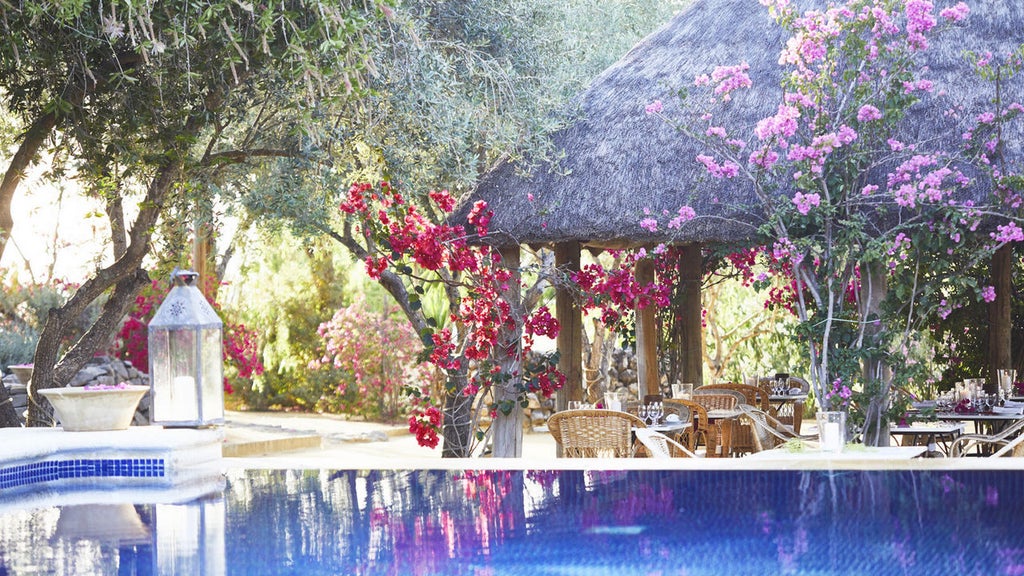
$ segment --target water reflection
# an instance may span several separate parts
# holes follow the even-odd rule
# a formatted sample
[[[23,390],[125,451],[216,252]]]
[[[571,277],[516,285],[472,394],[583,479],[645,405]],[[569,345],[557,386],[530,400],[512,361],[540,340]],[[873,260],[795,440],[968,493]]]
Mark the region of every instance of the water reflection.
[[[224,494],[184,504],[111,504],[0,511],[0,574],[384,574],[388,575],[503,574],[906,574],[1024,574],[1024,535],[1017,528],[1024,476],[1013,472],[880,472],[590,471],[241,471],[229,473]]]

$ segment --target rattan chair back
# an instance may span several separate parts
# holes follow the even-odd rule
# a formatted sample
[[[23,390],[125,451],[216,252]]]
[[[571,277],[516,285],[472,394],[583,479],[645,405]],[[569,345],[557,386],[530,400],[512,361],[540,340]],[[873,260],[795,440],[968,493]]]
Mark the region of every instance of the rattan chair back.
[[[742,395],[744,399],[743,403],[756,407],[766,412],[770,412],[769,391],[759,386],[753,386],[745,384],[729,383],[716,383],[702,386],[695,390],[695,394],[704,390],[726,390],[738,392]]]
[[[624,412],[601,409],[588,409],[584,410],[568,410],[554,413],[547,422],[549,432],[562,447],[564,457],[573,458],[629,457],[633,456],[632,432],[633,428],[645,428],[644,422],[634,415]]]
[[[728,391],[718,392],[710,390],[706,390],[699,394],[696,391],[692,397],[692,401],[700,405],[707,411],[714,410],[734,410],[741,402],[734,393],[729,393]]]

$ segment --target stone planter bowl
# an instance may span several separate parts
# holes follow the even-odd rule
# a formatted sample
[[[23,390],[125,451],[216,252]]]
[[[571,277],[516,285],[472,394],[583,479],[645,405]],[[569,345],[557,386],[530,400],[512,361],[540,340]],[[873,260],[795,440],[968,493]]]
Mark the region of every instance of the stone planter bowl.
[[[13,374],[17,377],[20,383],[27,386],[32,376],[34,367],[32,364],[23,364],[19,365],[11,365],[8,367]]]
[[[98,389],[89,389],[82,387],[68,387],[44,389],[37,391],[50,402],[64,431],[100,431],[125,430],[130,426],[140,400],[149,391],[149,387],[130,385],[120,388]]]

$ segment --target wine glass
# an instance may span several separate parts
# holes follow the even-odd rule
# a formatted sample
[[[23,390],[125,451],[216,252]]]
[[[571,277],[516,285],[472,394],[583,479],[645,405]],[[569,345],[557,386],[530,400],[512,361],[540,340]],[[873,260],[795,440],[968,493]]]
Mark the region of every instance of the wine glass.
[[[653,402],[648,407],[648,416],[650,417],[652,426],[658,424],[663,413],[663,404],[660,402]]]

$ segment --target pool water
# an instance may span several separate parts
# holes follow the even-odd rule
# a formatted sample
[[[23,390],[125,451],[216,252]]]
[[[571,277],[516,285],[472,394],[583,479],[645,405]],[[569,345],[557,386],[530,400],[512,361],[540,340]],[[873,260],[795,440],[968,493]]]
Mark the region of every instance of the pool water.
[[[115,502],[83,503],[80,496],[55,494],[52,500],[77,503],[23,507],[0,501],[0,574],[125,574],[564,575],[578,574],[703,575],[833,574],[904,575],[1024,575],[1024,474],[1012,471],[505,471],[374,471],[248,470],[228,472],[225,491],[184,503]]]

